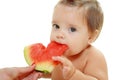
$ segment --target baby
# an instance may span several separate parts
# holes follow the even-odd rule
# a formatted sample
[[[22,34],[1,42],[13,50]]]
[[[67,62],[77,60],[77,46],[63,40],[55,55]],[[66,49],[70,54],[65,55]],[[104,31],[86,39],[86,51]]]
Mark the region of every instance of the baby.
[[[92,42],[94,42],[97,38],[102,28],[103,22],[103,13],[99,4],[97,0],[60,0],[56,6],[55,7],[53,15],[52,24],[52,29],[50,39],[52,41],[54,41],[58,43],[67,45],[69,47],[62,57],[58,56],[56,56],[52,57],[53,60],[58,61],[61,63],[55,67],[51,74],[43,74],[39,72],[38,73],[34,71],[34,65],[30,67],[16,68],[10,68],[0,69],[0,80],[37,80],[39,76],[40,77],[48,77],[52,79],[53,80],[108,80],[108,76],[107,65],[104,57],[102,53],[97,49],[93,46],[92,47]]]
[[[60,0],[56,6],[55,7],[53,15],[52,24],[52,29],[50,39],[52,41],[54,41],[62,44],[66,44],[69,48],[64,54],[62,57],[55,56],[54,55],[53,60],[61,62],[53,71],[49,77],[53,80],[108,80],[107,64],[103,55],[100,51],[93,46],[92,47],[92,43],[97,39],[102,28],[103,22],[103,13],[99,4],[97,0]]]

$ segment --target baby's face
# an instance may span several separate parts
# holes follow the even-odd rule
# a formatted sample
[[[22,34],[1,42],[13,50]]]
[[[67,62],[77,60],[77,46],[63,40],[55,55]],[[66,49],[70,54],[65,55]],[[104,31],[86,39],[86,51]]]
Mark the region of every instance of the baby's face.
[[[76,7],[72,7],[59,4],[59,5],[56,6],[54,12],[52,22],[52,28],[51,35],[50,37],[51,41],[55,41],[59,43],[66,44],[69,48],[65,53],[66,56],[69,56],[74,55],[82,51],[88,44],[89,39],[89,35],[90,35],[87,27],[82,17],[82,8],[81,10]]]

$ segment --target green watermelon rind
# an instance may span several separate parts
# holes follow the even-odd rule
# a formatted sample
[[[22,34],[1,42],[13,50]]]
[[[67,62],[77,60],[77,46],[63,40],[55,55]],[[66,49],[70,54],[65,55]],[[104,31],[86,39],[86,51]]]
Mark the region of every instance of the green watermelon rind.
[[[43,61],[45,62],[40,62],[36,64],[35,70],[40,71],[44,73],[51,73],[53,71],[54,67],[55,67],[53,63],[49,61]]]
[[[26,61],[28,65],[32,65],[34,63],[32,59],[31,61],[30,54],[29,56],[30,51],[29,47],[25,47],[24,50],[24,56]]]
[[[39,62],[35,64],[36,66],[35,65],[35,70],[45,73],[51,73],[55,66],[52,61],[46,61],[42,62]],[[24,48],[24,56],[26,61],[28,65],[32,65],[34,62],[32,61],[35,61],[30,58],[30,46],[29,48],[28,46]]]

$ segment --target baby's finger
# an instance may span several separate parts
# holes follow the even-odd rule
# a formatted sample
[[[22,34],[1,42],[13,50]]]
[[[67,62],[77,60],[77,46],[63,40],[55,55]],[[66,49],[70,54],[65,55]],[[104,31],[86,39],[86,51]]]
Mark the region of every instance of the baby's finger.
[[[52,57],[53,60],[61,62],[64,66],[67,66],[71,64],[71,63],[67,58],[58,56],[56,56]]]
[[[71,61],[66,58],[62,56],[63,57],[57,56],[52,58],[54,59],[52,60],[59,61],[62,63],[63,77],[68,80],[74,73],[75,71],[75,69]]]
[[[58,56],[53,56],[52,59],[56,61],[60,61],[61,63],[61,58]]]

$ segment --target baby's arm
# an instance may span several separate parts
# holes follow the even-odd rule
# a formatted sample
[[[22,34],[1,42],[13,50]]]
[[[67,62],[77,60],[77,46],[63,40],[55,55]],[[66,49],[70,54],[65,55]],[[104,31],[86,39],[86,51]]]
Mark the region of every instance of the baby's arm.
[[[107,75],[108,77],[107,72],[107,68],[105,60],[103,56],[104,55],[102,55],[98,53],[99,54],[91,54],[93,55],[90,54],[89,56],[93,56],[89,58],[86,66],[84,70],[84,72],[82,72],[74,67],[71,61],[70,62],[67,58],[61,57],[54,57],[53,59],[61,62],[63,65],[62,64],[63,70],[63,77],[68,80],[108,80]],[[79,62],[78,63],[79,65]]]

